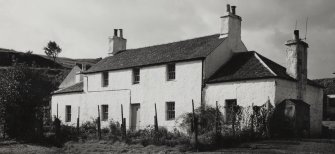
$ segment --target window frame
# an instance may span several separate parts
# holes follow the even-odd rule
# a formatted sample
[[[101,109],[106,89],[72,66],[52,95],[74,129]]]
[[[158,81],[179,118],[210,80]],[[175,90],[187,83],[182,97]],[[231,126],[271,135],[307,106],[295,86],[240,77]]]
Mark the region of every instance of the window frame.
[[[167,64],[166,68],[167,72],[166,70],[167,74],[167,81],[171,81],[176,79],[176,64],[174,63],[169,63],[171,64]],[[174,67],[171,67],[172,66]],[[174,69],[171,69],[172,68]]]
[[[71,105],[65,105],[65,122],[71,122],[72,116],[72,109]]]
[[[133,80],[133,84],[139,84],[140,82],[140,68],[133,68],[132,70]]]
[[[107,71],[103,72],[102,73],[102,87],[108,87],[109,83],[109,72]]]
[[[101,105],[101,121],[108,121],[109,115],[108,117],[109,108],[108,104],[105,104]]]
[[[170,101],[166,102],[166,119],[167,121],[174,120],[175,120],[175,102],[173,101]],[[171,105],[173,105],[172,108],[173,109],[169,108],[172,106]]]
[[[225,107],[224,105],[225,111],[225,123],[231,124],[232,123],[232,119],[231,118],[233,115],[233,107],[236,106],[237,106],[237,99],[226,99],[225,102]],[[234,104],[230,107],[229,107],[231,102],[231,104]]]

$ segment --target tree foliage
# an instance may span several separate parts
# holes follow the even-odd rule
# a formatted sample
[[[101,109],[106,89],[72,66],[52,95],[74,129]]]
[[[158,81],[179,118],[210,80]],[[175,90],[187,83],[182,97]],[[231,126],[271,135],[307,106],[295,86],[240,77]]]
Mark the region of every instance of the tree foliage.
[[[11,137],[16,138],[20,138],[31,139],[33,134],[34,136],[43,131],[38,131],[42,129],[43,107],[48,104],[50,97],[50,93],[55,90],[56,84],[52,82],[49,77],[46,76],[46,73],[41,73],[40,70],[29,67],[23,64],[17,64],[13,67],[5,70],[1,70],[0,77],[0,121],[1,125],[5,125],[5,132]]]
[[[46,47],[44,47],[45,54],[53,59],[54,62],[56,62],[56,58],[57,58],[59,53],[61,53],[62,49],[59,47],[57,43],[53,41],[49,41]]]

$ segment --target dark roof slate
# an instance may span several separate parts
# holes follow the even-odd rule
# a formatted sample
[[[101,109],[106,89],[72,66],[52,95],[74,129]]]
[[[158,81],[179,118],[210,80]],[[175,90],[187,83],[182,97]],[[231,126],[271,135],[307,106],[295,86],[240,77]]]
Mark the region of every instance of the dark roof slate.
[[[267,58],[261,55],[254,51],[248,51],[246,52],[235,53],[232,58],[207,80],[207,83],[213,83],[230,81],[245,80],[250,79],[273,78],[279,78],[296,81],[295,79],[289,76],[286,72],[286,68]],[[320,85],[308,79],[307,84],[314,86],[321,87]]]
[[[121,52],[113,56],[110,56],[103,59],[84,73],[91,73],[104,71],[135,67],[144,66],[155,64],[165,63],[179,61],[191,60],[193,59],[204,58],[222,43],[224,39],[219,39],[219,34],[214,35],[206,36],[187,40],[165,44],[158,45],[141,48],[135,49],[129,49]]]
[[[239,80],[252,79],[270,77],[275,77],[275,75],[267,68],[262,64],[256,56],[257,53],[253,51],[247,51],[249,52],[245,52],[235,53],[232,58],[217,71],[213,76],[209,78],[208,83],[222,82],[226,81]],[[265,61],[271,64],[271,66],[281,68],[269,61]]]
[[[315,82],[324,87],[324,94],[328,95],[331,94],[335,94],[335,78],[328,78],[324,79],[320,79],[312,80]]]
[[[61,94],[68,93],[79,92],[83,92],[83,82],[78,82],[80,83],[77,83],[73,85],[68,87],[54,92],[53,94]]]

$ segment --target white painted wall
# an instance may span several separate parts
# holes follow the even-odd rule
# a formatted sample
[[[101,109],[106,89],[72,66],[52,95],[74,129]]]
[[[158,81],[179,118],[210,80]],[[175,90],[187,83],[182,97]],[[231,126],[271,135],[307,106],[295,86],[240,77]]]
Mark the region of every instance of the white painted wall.
[[[308,103],[310,106],[310,122],[311,124],[310,129],[311,136],[315,137],[319,137],[321,134],[321,129],[323,110],[323,89],[319,88],[313,86],[307,85],[306,90],[306,94],[304,98],[304,102]],[[275,104],[279,103],[285,99],[297,99],[297,94],[296,83],[293,81],[289,81],[280,79],[276,79],[276,93]]]
[[[79,66],[74,66],[67,76],[66,77],[62,82],[59,87],[59,89],[62,89],[70,86],[75,84],[76,83],[80,82],[80,76],[78,73],[79,76],[77,76],[77,73],[81,71],[81,68],[77,67]]]
[[[280,79],[264,79],[260,80],[251,80],[245,81],[227,82],[212,84],[208,84],[205,89],[205,99],[206,103],[214,107],[217,100],[220,106],[224,106],[227,99],[237,99],[237,104],[241,106],[250,106],[253,102],[255,106],[256,105],[263,105],[268,99],[274,105],[279,103],[286,99],[297,99],[297,94],[296,83],[293,81],[284,80]],[[318,137],[321,133],[322,114],[323,110],[322,104],[323,94],[323,89],[308,85],[306,91],[306,95],[304,101],[310,105],[311,137]],[[222,108],[222,112],[225,116],[225,112]]]
[[[252,80],[242,81],[228,82],[209,84],[205,87],[205,103],[214,107],[217,100],[218,104],[223,108],[227,99],[237,99],[237,104],[244,107],[250,106],[253,102],[257,106],[265,104],[269,99],[274,106],[275,94],[275,79],[262,79],[258,80]],[[225,111],[222,109],[222,112],[225,116]]]
[[[51,112],[52,118],[56,117],[57,113],[57,104],[58,106],[58,116],[59,118],[64,124],[69,125],[76,126],[76,123],[78,115],[78,107],[80,103],[84,102],[84,95],[81,93],[74,93],[70,94],[52,95]],[[71,118],[71,122],[65,122],[65,106],[67,105],[71,105],[71,114],[72,112]]]
[[[52,99],[52,115],[55,115],[54,109],[57,102],[63,106],[64,110],[59,110],[59,114],[65,114],[65,105],[70,104],[77,105],[80,101],[81,111],[81,122],[85,121],[97,116],[97,105],[105,104],[109,104],[109,117],[114,119],[120,122],[121,116],[121,109],[120,104],[123,104],[124,108],[124,117],[127,118],[127,126],[130,127],[130,104],[137,103],[141,104],[141,127],[145,127],[148,125],[153,125],[154,121],[154,104],[157,103],[158,122],[160,126],[165,126],[169,129],[172,129],[175,125],[175,120],[169,121],[166,120],[166,102],[171,101],[175,101],[175,113],[177,118],[184,113],[192,111],[191,104],[193,98],[196,107],[200,106],[201,94],[202,72],[202,60],[196,60],[198,61],[180,62],[176,63],[176,79],[172,81],[166,81],[166,65],[159,65],[140,68],[140,84],[132,84],[132,70],[128,69],[112,71],[109,72],[109,87],[102,87],[101,81],[102,79],[101,73],[89,74],[84,78],[84,95],[74,94],[66,94],[54,95]],[[102,126],[107,126],[107,122],[102,124]]]
[[[241,40],[238,40],[238,43],[230,40],[234,38],[228,37],[213,51],[207,56],[204,62],[204,69],[205,67],[204,78],[206,79],[210,77],[222,66],[227,62],[230,60],[233,55],[234,52],[247,51],[247,49]]]

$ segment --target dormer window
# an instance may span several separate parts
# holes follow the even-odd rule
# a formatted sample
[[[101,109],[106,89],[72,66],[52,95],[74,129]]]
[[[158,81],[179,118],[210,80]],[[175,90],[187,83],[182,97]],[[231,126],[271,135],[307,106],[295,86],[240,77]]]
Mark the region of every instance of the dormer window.
[[[167,80],[174,80],[175,78],[175,64],[174,63],[172,64],[168,64],[167,67]]]
[[[109,83],[109,81],[108,72],[103,72],[102,75],[102,87],[107,87]]]
[[[133,71],[133,84],[138,84],[140,81],[140,69],[138,68],[134,68]]]

